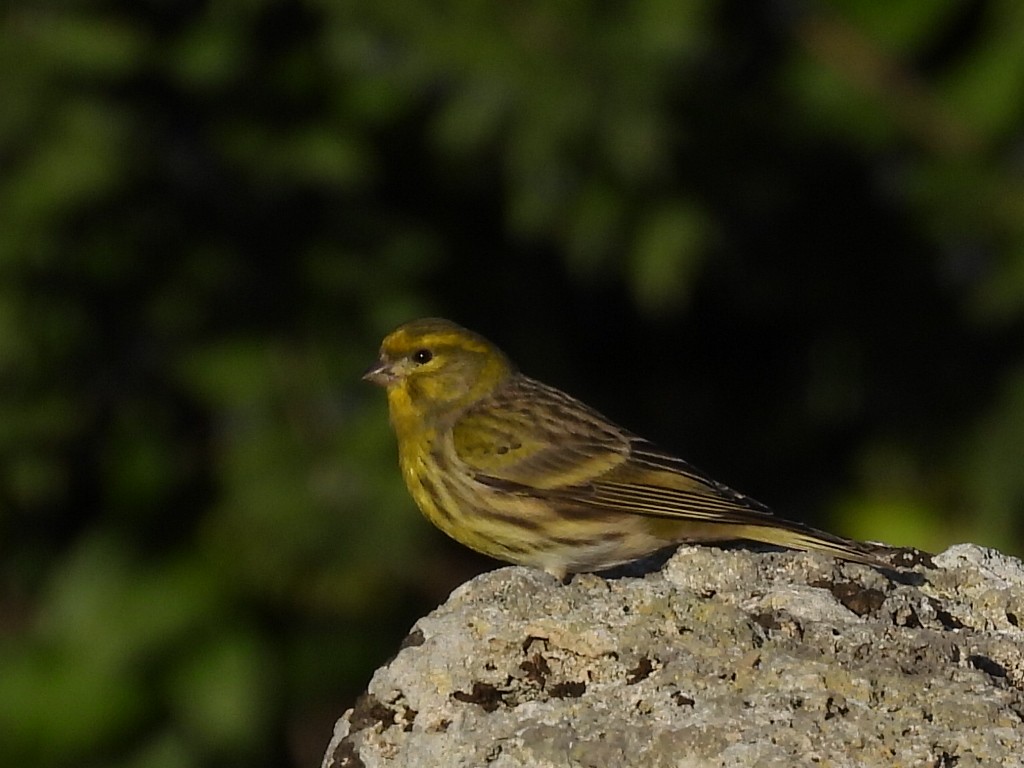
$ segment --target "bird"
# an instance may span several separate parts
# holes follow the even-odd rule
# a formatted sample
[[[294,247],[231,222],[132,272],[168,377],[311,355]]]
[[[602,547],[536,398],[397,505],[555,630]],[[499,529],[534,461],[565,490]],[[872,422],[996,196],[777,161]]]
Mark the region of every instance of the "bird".
[[[609,570],[678,544],[750,541],[798,550],[820,551],[846,561],[890,568],[878,555],[880,547],[848,539],[776,516],[767,506],[715,480],[682,459],[618,425],[574,397],[521,373],[500,348],[480,335],[444,318],[422,318],[405,323],[383,338],[377,359],[362,378],[385,389],[391,425],[397,440],[400,470],[408,491],[425,517],[444,533],[469,548],[498,560],[541,569],[563,581],[569,574]]]

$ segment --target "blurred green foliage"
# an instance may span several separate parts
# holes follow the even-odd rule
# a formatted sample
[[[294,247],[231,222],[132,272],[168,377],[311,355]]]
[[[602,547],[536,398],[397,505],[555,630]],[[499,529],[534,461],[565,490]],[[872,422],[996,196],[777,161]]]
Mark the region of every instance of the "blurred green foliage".
[[[530,373],[560,385],[785,513],[856,536],[937,549],[964,539],[1024,552],[1024,172],[1024,6],[1004,0],[742,4],[738,2],[523,3],[228,0],[220,2],[77,2],[11,4],[0,11],[0,737],[5,765],[147,767],[315,764],[334,722],[414,619],[486,564],[428,529],[401,488],[381,394],[358,382],[382,335],[397,323],[428,312],[450,316],[498,340]]]

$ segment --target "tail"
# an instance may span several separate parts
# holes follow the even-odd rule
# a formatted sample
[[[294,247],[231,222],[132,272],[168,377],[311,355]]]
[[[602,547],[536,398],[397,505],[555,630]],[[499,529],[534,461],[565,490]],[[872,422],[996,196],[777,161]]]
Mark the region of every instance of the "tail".
[[[894,551],[883,545],[874,545],[841,537],[803,525],[782,520],[776,520],[760,525],[735,525],[729,526],[733,538],[755,541],[803,551],[819,551],[843,560],[891,569],[893,565],[882,558],[882,554]]]

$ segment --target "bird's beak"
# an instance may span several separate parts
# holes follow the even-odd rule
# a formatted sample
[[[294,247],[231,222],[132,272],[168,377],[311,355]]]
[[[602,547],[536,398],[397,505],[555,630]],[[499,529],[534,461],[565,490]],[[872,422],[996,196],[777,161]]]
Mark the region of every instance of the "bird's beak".
[[[379,386],[386,387],[397,378],[390,364],[379,358],[362,376],[363,380],[368,381]]]

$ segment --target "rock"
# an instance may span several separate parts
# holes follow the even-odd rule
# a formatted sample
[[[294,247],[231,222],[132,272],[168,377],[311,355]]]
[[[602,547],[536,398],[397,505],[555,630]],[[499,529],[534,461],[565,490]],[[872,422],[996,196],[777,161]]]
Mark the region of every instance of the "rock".
[[[338,722],[323,768],[396,767],[697,766],[1024,766],[1024,564],[992,550],[961,544],[933,558],[936,568],[888,573],[810,553],[681,548],[661,569],[642,578],[577,575],[565,586],[541,571],[511,566],[485,574],[458,588],[444,605],[418,621],[395,658],[374,674],[366,693]]]

